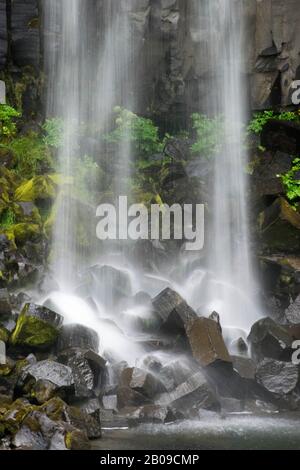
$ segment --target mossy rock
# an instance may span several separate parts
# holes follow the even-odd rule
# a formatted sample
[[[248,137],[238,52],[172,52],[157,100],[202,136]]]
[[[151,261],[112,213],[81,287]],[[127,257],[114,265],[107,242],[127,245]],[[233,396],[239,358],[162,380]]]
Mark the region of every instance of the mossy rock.
[[[65,436],[65,444],[67,449],[70,450],[89,450],[91,447],[87,436],[86,433],[80,430],[74,428],[74,429],[67,432]]]
[[[37,200],[50,199],[54,199],[57,193],[55,184],[52,179],[48,176],[37,176],[28,181],[25,182],[18,187],[15,192],[15,201],[22,202],[33,202]]]
[[[2,231],[7,237],[15,247],[25,244],[27,241],[36,242],[40,242],[42,235],[42,229],[40,225],[31,223],[19,223],[11,226],[7,228],[2,230]]]
[[[7,330],[3,327],[0,325],[0,341],[5,342],[3,343],[7,343],[9,339],[9,334],[8,330]]]
[[[32,304],[26,304],[20,314],[14,331],[11,338],[11,343],[16,346],[22,346],[30,348],[45,349],[53,345],[57,340],[59,333],[59,328],[62,322],[62,317],[54,312],[52,312],[44,307],[35,306]]]

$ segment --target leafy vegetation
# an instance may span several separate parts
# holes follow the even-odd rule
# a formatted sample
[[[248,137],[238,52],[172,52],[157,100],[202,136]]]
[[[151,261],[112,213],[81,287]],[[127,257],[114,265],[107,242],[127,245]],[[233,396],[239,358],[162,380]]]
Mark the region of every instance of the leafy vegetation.
[[[44,145],[49,147],[58,148],[62,146],[63,140],[63,136],[64,124],[63,119],[59,118],[53,118],[51,119],[47,119],[43,125],[42,128],[44,132],[43,141]]]
[[[224,120],[222,116],[211,118],[201,114],[196,113],[192,115],[193,128],[196,132],[196,139],[195,143],[191,146],[192,153],[196,154],[200,154],[209,159],[215,155],[220,151],[222,139],[224,135]]]
[[[270,110],[254,114],[254,116],[250,123],[247,130],[251,133],[257,134],[259,135],[262,131],[267,122],[273,119],[278,119],[284,121],[300,121],[300,116],[299,112],[295,112],[289,111],[278,113]]]
[[[300,199],[300,158],[296,158],[293,162],[292,168],[285,174],[281,176],[282,181],[286,194],[286,195],[290,202],[294,203]]]
[[[138,153],[142,155],[149,155],[163,151],[164,141],[160,139],[158,127],[155,126],[152,120],[139,116],[128,110],[117,106],[114,110],[117,116],[115,121],[116,127],[112,132],[104,136],[104,140],[115,143],[122,142],[130,142]]]
[[[0,138],[9,138],[13,137],[16,133],[17,128],[16,127],[16,119],[20,117],[20,113],[10,106],[5,104],[0,104]]]

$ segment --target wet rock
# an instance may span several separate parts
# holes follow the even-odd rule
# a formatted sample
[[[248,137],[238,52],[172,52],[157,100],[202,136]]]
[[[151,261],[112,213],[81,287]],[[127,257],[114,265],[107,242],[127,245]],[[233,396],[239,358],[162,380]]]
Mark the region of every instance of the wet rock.
[[[158,393],[162,391],[163,385],[157,380],[155,376],[148,372],[138,368],[134,368],[132,372],[131,379],[129,385],[132,389],[148,397],[148,398],[152,398]]]
[[[97,333],[93,330],[85,326],[78,324],[74,324],[70,325],[66,325],[61,329],[57,344],[57,349],[58,353],[67,350],[74,348],[84,349],[87,350],[91,350],[97,353],[99,349],[99,338]]]
[[[284,198],[279,198],[274,201],[275,202],[259,215],[259,226],[260,230],[262,247],[264,251],[274,253],[278,252],[287,253],[299,253],[300,239],[300,214],[294,210]]]
[[[201,366],[207,366],[218,360],[231,363],[231,359],[222,336],[219,326],[214,320],[202,317],[197,319],[189,324],[187,328],[187,335],[194,358],[199,362]]]
[[[197,318],[196,314],[180,295],[171,289],[167,288],[152,300],[152,304],[154,313],[158,318],[161,323],[161,329],[169,334],[175,334],[184,333],[188,324],[193,320]]]
[[[16,346],[23,346],[33,348],[46,348],[53,345],[57,339],[63,320],[62,316],[44,307],[29,303],[24,306],[20,315],[19,315],[17,323],[11,339],[12,344]]]
[[[49,381],[59,389],[68,389],[73,388],[74,384],[74,380],[71,368],[57,362],[48,360],[44,360],[28,366],[23,369],[19,381],[23,386],[29,381],[33,380],[36,382],[41,381]]]
[[[176,412],[178,411],[182,413],[188,417],[191,411],[197,413],[200,408],[207,409],[214,409],[218,408],[218,401],[214,392],[203,373],[202,372],[198,372],[191,377],[185,382],[178,386],[173,392],[160,395],[157,400],[157,403],[162,406],[167,406]]]
[[[154,398],[155,395],[163,390],[164,388],[162,384],[154,375],[147,371],[137,368],[130,368],[124,370],[122,374],[121,380],[121,384],[129,387],[136,392],[145,396],[150,399]]]
[[[32,396],[36,399],[39,404],[43,404],[50,400],[55,394],[59,388],[57,385],[52,382],[48,381],[50,380],[39,379],[35,384],[32,389]]]
[[[291,393],[296,387],[298,383],[299,377],[299,372],[297,366],[291,363],[284,362],[278,361],[271,359],[264,359],[258,366],[256,372],[256,378],[257,382],[263,386],[266,390],[270,392],[282,396]]]
[[[134,390],[128,386],[120,386],[117,391],[118,403],[118,409],[122,409],[124,408],[133,406],[134,407],[138,407],[145,404],[152,404],[151,400],[146,397],[140,393]]]
[[[1,322],[5,320],[9,319],[12,313],[12,309],[10,299],[10,297],[7,289],[0,289],[0,320]]]
[[[104,387],[105,383],[106,361],[94,352],[90,350],[84,350],[77,348],[76,349],[68,350],[61,354],[57,360],[71,368],[73,376],[75,389],[74,393],[77,398],[89,398],[99,394]]]
[[[285,310],[285,317],[288,323],[293,324],[300,324],[300,294],[295,300],[295,301],[291,303],[289,307]]]
[[[48,416],[51,420],[58,421],[64,421],[74,428],[77,429],[81,429],[85,435],[92,439],[101,437],[101,432],[100,413],[99,406],[97,409],[89,411],[83,409],[79,407],[69,406],[58,397],[54,397],[39,409]]]
[[[283,326],[277,324],[270,318],[264,318],[255,323],[252,328],[248,338],[251,348],[251,353],[254,360],[259,361],[263,360],[265,358],[270,358],[282,360],[290,360],[291,356],[292,337],[288,333]]]
[[[195,364],[192,364],[184,358],[180,358],[182,359],[177,359],[164,366],[161,370],[159,376],[165,387],[168,392],[173,391],[176,387],[184,382],[190,378],[193,374],[197,372],[198,367],[195,366]]]
[[[241,378],[253,380],[255,379],[256,365],[252,359],[244,357],[238,356],[230,356],[232,357],[233,367],[238,373]]]

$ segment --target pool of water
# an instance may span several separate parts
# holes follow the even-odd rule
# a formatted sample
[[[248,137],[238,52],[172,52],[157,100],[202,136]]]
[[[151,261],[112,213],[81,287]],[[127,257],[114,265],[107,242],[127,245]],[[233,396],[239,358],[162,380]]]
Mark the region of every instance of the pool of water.
[[[277,449],[284,450],[300,450],[300,415],[292,415],[261,417],[255,417],[247,415],[234,415],[224,418],[213,416],[206,416],[198,421],[186,421],[174,424],[162,425],[142,425],[136,428],[128,429],[117,429],[103,430],[103,438],[92,445],[95,450],[232,450],[273,450]]]

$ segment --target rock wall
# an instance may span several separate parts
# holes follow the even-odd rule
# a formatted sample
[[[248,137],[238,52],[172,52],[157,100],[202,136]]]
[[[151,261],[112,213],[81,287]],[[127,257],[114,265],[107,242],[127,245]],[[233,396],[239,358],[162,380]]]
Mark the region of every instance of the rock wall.
[[[140,88],[139,93],[141,97],[140,108],[144,113],[146,108],[163,123],[167,120],[179,125],[195,110],[199,110],[199,102],[203,103],[209,89],[210,79],[205,57],[205,48],[209,39],[207,18],[196,19],[195,8],[204,4],[205,0],[138,0],[133,3],[132,20],[136,33],[136,40],[140,45]],[[300,18],[299,0],[236,0],[243,3],[246,19],[244,53],[244,64],[245,80],[249,90],[249,99],[252,109],[260,109],[277,105],[288,105],[291,101],[290,85],[292,80],[300,78],[300,30],[298,26]],[[41,66],[42,9],[44,0],[0,0],[0,71],[9,68],[14,73],[29,65],[36,69]],[[94,0],[100,4],[106,0]]]

